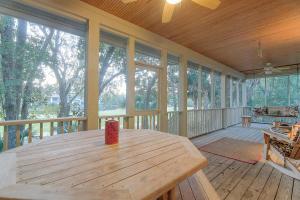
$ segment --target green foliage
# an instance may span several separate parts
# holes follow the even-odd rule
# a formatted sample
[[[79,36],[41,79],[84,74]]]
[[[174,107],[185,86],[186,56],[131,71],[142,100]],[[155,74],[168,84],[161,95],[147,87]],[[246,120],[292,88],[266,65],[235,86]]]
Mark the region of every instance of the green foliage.
[[[176,111],[178,110],[179,102],[179,62],[174,62],[176,63],[170,62],[168,63],[167,72],[168,90],[168,108],[171,108],[172,111]]]
[[[135,78],[136,82],[135,83],[135,88],[136,96],[135,100],[136,104],[136,109],[139,110],[153,110],[157,109],[158,103],[158,81],[157,72],[148,70],[146,69],[138,68],[136,71]]]
[[[285,106],[292,105],[296,106],[299,105],[299,99],[300,101],[299,93],[300,85],[299,78],[299,74],[288,75],[282,76],[273,76],[258,78],[250,79],[246,81],[247,101],[247,105],[252,107],[275,106]],[[290,103],[289,101],[290,98]]]

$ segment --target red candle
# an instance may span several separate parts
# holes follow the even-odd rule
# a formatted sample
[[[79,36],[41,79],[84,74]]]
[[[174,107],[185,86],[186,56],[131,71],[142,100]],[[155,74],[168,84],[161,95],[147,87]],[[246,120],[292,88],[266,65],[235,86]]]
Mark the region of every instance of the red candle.
[[[105,144],[109,144],[108,145],[112,144],[116,144],[118,143],[119,129],[119,122],[114,120],[108,120],[107,122],[106,120],[105,127]]]

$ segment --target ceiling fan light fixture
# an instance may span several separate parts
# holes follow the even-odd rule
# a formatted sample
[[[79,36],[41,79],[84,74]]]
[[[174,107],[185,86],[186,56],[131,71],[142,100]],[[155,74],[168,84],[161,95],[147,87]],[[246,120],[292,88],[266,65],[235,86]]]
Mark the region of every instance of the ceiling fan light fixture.
[[[168,2],[166,3],[173,4],[177,4],[181,2],[183,0],[165,0]]]

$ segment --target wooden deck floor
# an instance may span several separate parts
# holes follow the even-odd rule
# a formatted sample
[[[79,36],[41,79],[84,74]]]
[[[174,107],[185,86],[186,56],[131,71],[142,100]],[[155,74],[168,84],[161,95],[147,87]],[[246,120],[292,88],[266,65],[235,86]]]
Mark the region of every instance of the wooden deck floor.
[[[204,171],[206,175],[219,195],[221,199],[232,200],[238,200],[242,199],[253,200],[300,200],[300,181],[294,179],[281,173],[262,161],[254,165],[249,164],[204,152],[202,153],[209,159],[209,166]],[[222,130],[192,139],[192,142],[197,146],[202,146],[223,137],[228,137],[258,142],[263,143],[263,138],[260,129],[268,126],[269,125],[253,124],[251,128],[243,128],[239,125]],[[181,183],[177,188],[177,198],[180,200],[198,200],[203,199],[197,187],[193,176]]]

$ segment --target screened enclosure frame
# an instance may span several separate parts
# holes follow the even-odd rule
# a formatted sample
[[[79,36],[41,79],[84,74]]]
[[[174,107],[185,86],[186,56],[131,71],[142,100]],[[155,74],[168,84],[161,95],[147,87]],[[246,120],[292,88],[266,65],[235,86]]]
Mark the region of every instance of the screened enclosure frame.
[[[167,132],[167,75],[168,53],[180,56],[179,75],[180,73],[179,94],[180,134],[186,137],[187,133],[186,127],[187,119],[187,62],[191,60],[203,66],[210,68],[210,72],[213,78],[214,71],[221,71],[221,108],[225,108],[225,77],[229,74],[239,79],[244,79],[244,75],[222,64],[189,49],[178,44],[121,19],[96,8],[88,5],[80,1],[70,4],[66,1],[48,0],[50,1],[36,0],[20,0],[19,2],[31,7],[35,7],[52,13],[55,15],[61,15],[76,20],[87,21],[87,30],[86,37],[87,43],[86,50],[86,83],[85,87],[86,99],[86,115],[87,119],[86,128],[89,130],[98,129],[98,97],[99,89],[97,85],[99,77],[98,69],[99,63],[99,46],[101,39],[100,34],[100,30],[104,30],[127,38],[127,68],[128,76],[126,110],[127,115],[136,115],[138,111],[135,110],[135,73],[136,69],[135,50],[135,46],[136,42],[141,42],[160,51],[160,60],[161,68],[158,69],[158,110],[160,117],[160,129]],[[213,84],[211,84],[211,93],[214,94]],[[133,125],[133,120],[128,123]]]

